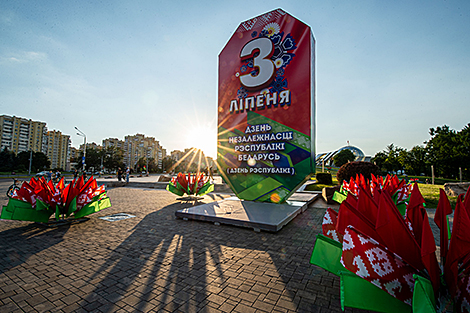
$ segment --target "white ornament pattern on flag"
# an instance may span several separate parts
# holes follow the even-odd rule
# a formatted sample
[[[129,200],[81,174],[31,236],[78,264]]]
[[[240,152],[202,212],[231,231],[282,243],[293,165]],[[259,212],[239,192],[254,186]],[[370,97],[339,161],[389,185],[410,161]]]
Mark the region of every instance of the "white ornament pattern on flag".
[[[330,208],[328,208],[323,218],[322,227],[322,231],[324,236],[328,237],[338,242],[342,242],[342,238],[341,237],[336,230],[337,217],[337,213]]]
[[[413,275],[418,273],[416,270],[402,261],[399,256],[391,252],[371,238],[359,232],[349,225],[345,231],[343,239],[343,250],[341,260],[342,265],[352,272],[372,283],[396,298],[410,305],[412,300],[414,285]]]

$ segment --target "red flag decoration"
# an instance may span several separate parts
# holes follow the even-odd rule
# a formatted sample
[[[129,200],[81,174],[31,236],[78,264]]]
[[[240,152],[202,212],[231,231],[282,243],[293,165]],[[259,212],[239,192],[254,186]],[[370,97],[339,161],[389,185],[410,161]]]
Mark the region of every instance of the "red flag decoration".
[[[435,213],[434,220],[436,224],[440,230],[440,248],[441,262],[443,265],[448,251],[448,230],[447,215],[452,214],[452,208],[450,204],[449,200],[444,190],[441,187],[440,191],[440,195],[438,205]]]
[[[425,209],[423,208],[421,209],[423,217],[420,246],[421,252],[421,258],[424,265],[430,277],[431,282],[433,286],[434,292],[437,293],[439,289],[440,281],[440,277],[441,271],[435,253],[436,247],[432,231],[430,226],[428,217]],[[415,229],[415,232],[420,231]]]
[[[328,208],[323,218],[322,227],[322,231],[324,236],[328,237],[338,242],[342,242],[343,238],[343,236],[337,232],[336,228],[337,224],[338,214],[337,212],[330,208]]]
[[[377,192],[373,197],[371,191],[367,188],[363,188],[361,185],[359,188],[360,192],[357,198],[357,208],[371,223],[375,224],[376,218],[377,220],[378,205],[380,197],[380,192]]]
[[[30,203],[33,207],[35,207],[37,195],[34,193],[34,189],[29,183],[25,181],[22,185],[20,189],[20,190],[17,191],[16,195],[16,199]]]
[[[412,189],[408,206],[406,208],[405,220],[409,222],[410,229],[415,239],[419,246],[421,253],[421,260],[429,275],[434,291],[437,292],[439,288],[440,280],[440,268],[435,254],[436,248],[433,234],[429,222],[428,216],[424,206],[425,201],[420,192],[416,183]]]
[[[467,190],[466,194],[465,195],[463,204],[466,210],[468,215],[470,216],[470,186]]]
[[[370,282],[387,293],[409,305],[411,304],[413,294],[414,284],[413,274],[417,274],[417,271],[412,267],[406,264],[400,257],[393,253],[373,239],[358,231],[352,227],[348,227],[343,238],[343,250],[341,260],[342,265],[352,272]]]
[[[445,262],[444,271],[444,276],[452,297],[455,297],[458,278],[459,267],[459,263],[464,261],[465,257],[470,253],[470,219],[460,198],[457,201],[454,213],[453,226],[452,234]]]
[[[407,210],[411,210],[418,207],[422,207],[425,202],[425,201],[421,193],[420,192],[418,187],[416,183],[415,183],[411,189],[410,197],[409,202],[407,208]]]
[[[375,197],[380,190],[386,190],[393,196],[394,202],[398,205],[404,203],[409,198],[411,191],[411,184],[407,184],[403,179],[400,181],[396,175],[390,176],[388,174],[385,180],[381,177],[375,177],[372,173],[371,180],[366,180],[362,174],[358,174],[354,180],[351,176],[350,182],[344,180],[341,187],[341,192],[343,195],[350,194],[357,198],[361,192],[367,191],[371,195]],[[334,197],[334,199],[337,201],[345,197]]]
[[[336,230],[337,230],[339,234],[344,235],[346,228],[350,225],[354,227],[358,230],[367,235],[374,238],[380,242],[382,242],[374,227],[374,223],[371,221],[358,210],[353,206],[347,200],[342,202],[339,210]],[[352,197],[350,194],[348,197]]]
[[[389,193],[385,190],[384,190],[380,199],[378,213],[375,228],[378,234],[382,239],[385,244],[390,250],[399,255],[410,265],[419,270],[424,268],[421,258],[420,248],[409,228],[407,226],[403,218],[393,202]]]

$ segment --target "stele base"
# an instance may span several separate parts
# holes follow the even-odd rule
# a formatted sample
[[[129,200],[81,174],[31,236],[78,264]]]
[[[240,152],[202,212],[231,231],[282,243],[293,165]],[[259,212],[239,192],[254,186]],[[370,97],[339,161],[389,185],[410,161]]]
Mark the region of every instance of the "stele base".
[[[176,217],[186,220],[195,220],[212,222],[216,225],[225,224],[251,228],[257,232],[262,231],[277,232],[299,214],[305,211],[310,203],[314,201],[319,195],[317,194],[294,196],[290,197],[295,199],[282,204],[266,203],[241,200],[237,197],[233,197],[211,203],[203,204],[179,210],[175,213]],[[301,199],[301,201],[296,200]]]

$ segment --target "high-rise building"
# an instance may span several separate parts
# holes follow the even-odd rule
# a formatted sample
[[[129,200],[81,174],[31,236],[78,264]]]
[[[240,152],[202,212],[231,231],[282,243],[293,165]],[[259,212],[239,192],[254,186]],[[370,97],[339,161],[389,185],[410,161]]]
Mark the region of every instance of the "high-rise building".
[[[86,149],[90,149],[101,150],[102,148],[103,147],[99,145],[94,142],[87,142],[86,145]],[[84,144],[82,144],[79,146],[79,150],[81,150],[81,152],[84,148]]]
[[[109,148],[112,147],[120,148],[120,149],[124,150],[124,141],[122,141],[117,138],[108,138],[102,140],[102,145],[103,149]]]
[[[47,135],[47,150],[46,154],[51,162],[51,168],[61,168],[65,170],[70,170],[70,144],[71,146],[70,136],[64,135],[59,131],[48,131],[46,137]]]
[[[46,123],[24,118],[14,116],[0,115],[0,127],[1,149],[6,148],[16,154],[23,151],[45,152],[46,131],[47,133]]]
[[[162,148],[158,141],[153,137],[146,137],[142,134],[137,134],[132,136],[130,135],[125,137],[123,149],[124,151],[124,163],[131,168],[135,168],[140,158],[144,158],[148,159],[153,158],[157,167],[162,168],[162,161],[165,156],[166,150]]]

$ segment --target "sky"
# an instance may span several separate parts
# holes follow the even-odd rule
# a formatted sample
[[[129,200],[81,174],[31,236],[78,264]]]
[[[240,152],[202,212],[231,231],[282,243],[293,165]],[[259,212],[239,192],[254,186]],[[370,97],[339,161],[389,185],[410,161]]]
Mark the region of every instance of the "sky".
[[[409,149],[430,139],[429,128],[444,125],[458,131],[470,122],[470,1],[316,1],[177,1],[110,1],[2,0],[0,6],[0,113],[46,122],[49,130],[58,130],[71,137],[74,148],[83,143],[83,138],[76,135],[75,126],[86,134],[88,142],[101,143],[104,138],[120,138],[138,133],[155,138],[169,152],[194,146],[203,149],[208,156],[216,158],[218,56],[241,22],[278,8],[282,9],[311,27],[316,41],[316,153],[327,152],[345,146],[348,142],[372,156],[390,144]]]

